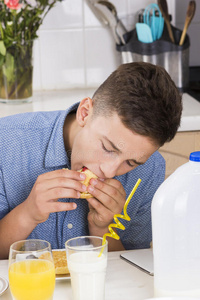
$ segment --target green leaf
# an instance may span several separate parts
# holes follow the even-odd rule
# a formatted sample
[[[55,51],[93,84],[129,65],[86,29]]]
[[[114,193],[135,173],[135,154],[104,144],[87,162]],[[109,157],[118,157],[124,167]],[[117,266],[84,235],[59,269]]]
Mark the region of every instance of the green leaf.
[[[4,56],[0,54],[0,67],[4,64],[5,60],[5,56]]]
[[[6,58],[5,64],[3,66],[3,72],[5,76],[6,76],[8,81],[12,81],[12,79],[14,75],[14,57],[9,53],[7,53]]]
[[[6,48],[3,41],[0,41],[0,55],[1,53],[4,57],[6,54]]]

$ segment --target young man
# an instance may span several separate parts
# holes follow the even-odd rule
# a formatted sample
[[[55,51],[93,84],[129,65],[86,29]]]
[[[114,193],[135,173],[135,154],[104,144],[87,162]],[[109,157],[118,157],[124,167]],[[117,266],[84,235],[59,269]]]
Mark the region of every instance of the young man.
[[[126,199],[138,179],[142,181],[128,207],[128,211],[131,221],[122,221],[126,227],[126,231],[118,230],[120,240],[109,239],[109,250],[144,248],[149,247],[151,239],[151,202],[155,192],[164,179],[165,173],[165,161],[157,151],[161,145],[173,138],[179,126],[182,108],[181,97],[172,80],[163,68],[146,63],[132,63],[122,65],[114,72],[108,78],[95,93],[92,99],[86,98],[65,111],[28,113],[0,119],[0,239],[1,243],[0,252],[0,258],[6,258],[11,244],[20,239],[35,238],[48,240],[54,248],[63,248],[66,240],[79,235],[92,235],[101,236],[108,231],[108,226],[113,220],[113,216],[117,213],[121,213]],[[80,193],[87,188],[80,182],[85,178],[83,174],[76,171],[85,166],[97,175],[99,179],[90,179],[90,186],[86,189],[94,196],[89,199],[80,199]]]

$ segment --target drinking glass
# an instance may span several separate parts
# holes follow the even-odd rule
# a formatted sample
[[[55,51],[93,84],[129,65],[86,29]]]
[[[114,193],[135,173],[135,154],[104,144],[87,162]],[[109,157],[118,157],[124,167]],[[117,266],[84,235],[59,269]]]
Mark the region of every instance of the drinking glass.
[[[24,240],[13,243],[10,248],[9,257],[9,281],[11,293],[14,300],[52,300],[55,286],[55,269],[52,255],[51,246],[49,242],[42,240]]]
[[[83,237],[78,237],[68,240],[65,244],[67,255],[68,266],[70,273],[71,277],[72,291],[74,300],[105,300],[105,280],[107,264],[107,249],[108,243],[106,242],[103,246],[102,243],[103,239],[99,237],[91,236],[81,236]]]

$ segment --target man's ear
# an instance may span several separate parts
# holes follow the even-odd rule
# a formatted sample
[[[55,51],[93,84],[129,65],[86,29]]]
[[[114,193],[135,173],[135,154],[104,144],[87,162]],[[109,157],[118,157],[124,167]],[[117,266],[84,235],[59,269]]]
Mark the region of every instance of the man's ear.
[[[93,103],[91,98],[87,97],[82,100],[79,105],[76,114],[76,118],[78,123],[82,128],[86,123],[89,115],[90,116],[92,113],[93,107]]]

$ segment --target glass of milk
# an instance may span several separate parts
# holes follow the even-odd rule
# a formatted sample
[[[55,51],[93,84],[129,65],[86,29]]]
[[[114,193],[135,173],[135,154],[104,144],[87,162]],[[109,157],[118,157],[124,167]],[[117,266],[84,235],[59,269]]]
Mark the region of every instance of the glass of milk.
[[[107,240],[105,245],[102,245],[102,238],[94,236],[82,236],[68,240],[65,244],[67,255],[67,259],[69,271],[70,271],[73,296],[73,300],[105,300],[105,280],[107,264],[107,257],[108,245]]]

